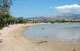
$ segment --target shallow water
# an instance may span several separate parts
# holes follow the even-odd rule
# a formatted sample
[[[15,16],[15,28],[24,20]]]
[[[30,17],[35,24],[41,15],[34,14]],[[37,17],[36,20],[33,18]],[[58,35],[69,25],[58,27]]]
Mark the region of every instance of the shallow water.
[[[29,28],[25,30],[24,33],[28,38],[34,38],[41,39],[45,39],[45,37],[48,37],[49,42],[50,41],[57,40],[55,41],[63,40],[71,42],[76,42],[74,41],[80,40],[80,23],[74,23],[70,24],[66,23],[68,24],[46,24],[36,25],[28,27]]]

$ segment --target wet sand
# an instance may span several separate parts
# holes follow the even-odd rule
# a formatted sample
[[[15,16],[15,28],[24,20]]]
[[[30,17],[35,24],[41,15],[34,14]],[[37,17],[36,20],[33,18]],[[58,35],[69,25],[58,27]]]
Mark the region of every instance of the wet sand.
[[[25,36],[24,35],[24,31],[26,28],[26,26],[30,26],[35,25],[37,24],[24,24],[26,25],[22,24],[18,24],[16,25],[9,25],[9,27],[5,27],[1,30],[0,31],[0,51],[80,51],[80,45],[78,44],[74,44],[61,41],[59,42],[54,41],[52,42],[43,41],[36,39],[29,39]],[[41,24],[42,24],[42,23],[41,22]],[[44,24],[44,23],[43,22],[43,24]]]

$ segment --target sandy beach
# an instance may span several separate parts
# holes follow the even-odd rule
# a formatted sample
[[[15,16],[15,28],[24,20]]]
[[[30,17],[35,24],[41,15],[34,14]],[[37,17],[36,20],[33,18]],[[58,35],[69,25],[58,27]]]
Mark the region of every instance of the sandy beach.
[[[0,51],[80,51],[80,45],[78,44],[74,44],[61,41],[59,42],[54,41],[52,42],[40,43],[41,42],[37,40],[28,39],[25,35],[24,37],[24,31],[27,27],[28,26],[37,25],[35,24],[18,24],[16,25],[9,25],[9,27],[5,27],[1,30],[0,31]],[[43,24],[45,23],[40,23]],[[35,43],[38,42],[39,42],[39,43]]]

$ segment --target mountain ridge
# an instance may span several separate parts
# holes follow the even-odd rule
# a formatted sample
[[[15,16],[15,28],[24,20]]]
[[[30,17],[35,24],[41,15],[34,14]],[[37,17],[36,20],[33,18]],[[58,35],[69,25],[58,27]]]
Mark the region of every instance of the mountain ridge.
[[[29,18],[26,19],[31,20],[46,20],[44,19],[53,21],[58,20],[80,20],[80,15],[78,14],[58,14],[60,15],[56,15],[45,17],[41,16]]]

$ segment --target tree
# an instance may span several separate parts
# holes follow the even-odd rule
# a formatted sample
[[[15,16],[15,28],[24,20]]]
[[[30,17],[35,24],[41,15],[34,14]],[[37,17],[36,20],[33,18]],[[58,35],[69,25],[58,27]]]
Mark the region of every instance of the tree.
[[[68,22],[66,20],[55,20],[55,22],[61,23]]]
[[[12,3],[12,0],[0,0],[0,28],[1,28],[7,25],[8,18],[10,17],[9,10]]]
[[[9,13],[9,9],[12,4],[12,0],[0,0],[0,14],[5,14]]]
[[[23,17],[19,17],[18,19],[17,17],[18,23],[23,23],[24,18]]]
[[[47,23],[50,22],[46,19],[41,22]]]

